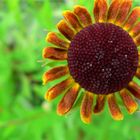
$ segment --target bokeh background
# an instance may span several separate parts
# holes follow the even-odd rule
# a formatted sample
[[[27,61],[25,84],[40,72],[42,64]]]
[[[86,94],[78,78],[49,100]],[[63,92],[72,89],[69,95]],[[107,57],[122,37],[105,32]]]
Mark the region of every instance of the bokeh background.
[[[94,115],[92,123],[87,125],[81,122],[79,115],[79,109],[75,109],[73,112],[68,114],[67,116],[61,117],[56,114],[56,106],[60,98],[57,99],[50,103],[44,100],[44,94],[48,87],[46,86],[42,86],[42,74],[47,68],[51,66],[47,61],[48,65],[41,67],[42,63],[37,62],[42,59],[42,50],[47,44],[45,41],[46,34],[50,31],[56,31],[56,23],[62,18],[61,13],[67,9],[72,10],[73,5],[79,4],[87,7],[92,15],[93,0],[0,0],[0,140],[115,140],[140,140],[140,112],[138,111],[133,115],[128,115],[125,109],[123,109],[125,117],[123,121],[115,122],[108,113],[107,104],[104,111],[101,115]],[[137,6],[140,5],[139,0],[134,0],[133,6]]]

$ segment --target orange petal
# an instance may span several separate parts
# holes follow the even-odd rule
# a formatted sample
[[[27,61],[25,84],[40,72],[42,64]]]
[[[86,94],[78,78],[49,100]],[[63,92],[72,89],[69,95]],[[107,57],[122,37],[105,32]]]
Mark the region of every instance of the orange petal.
[[[48,34],[46,38],[46,41],[60,47],[66,49],[69,47],[69,43],[66,41],[60,38],[59,38],[57,34],[53,32],[52,32],[48,33]]]
[[[134,113],[137,109],[138,108],[138,104],[137,104],[135,100],[134,102],[134,100],[130,95],[129,91],[126,89],[124,89],[120,91],[120,95],[123,101],[123,102],[127,109],[130,114]]]
[[[137,98],[140,99],[140,89],[139,85],[132,81],[128,84],[130,85],[126,88]]]
[[[133,26],[129,33],[130,33],[130,35],[134,37],[140,34],[140,22],[137,23],[137,24]]]
[[[70,88],[71,84],[72,86],[73,80],[70,78],[66,80],[59,83],[48,90],[45,96],[45,98],[49,101],[50,101],[58,96],[64,92],[66,91],[64,90],[68,90],[66,89]]]
[[[118,14],[122,1],[123,0],[112,0],[111,4],[108,11],[107,20],[109,22],[114,23]]]
[[[84,123],[90,123],[91,121],[92,110],[93,104],[93,94],[89,92],[86,92],[83,98],[80,111],[81,119]]]
[[[122,120],[123,118],[123,114],[122,114],[118,105],[115,98],[115,97],[116,96],[111,94],[107,96],[109,108],[111,114],[113,119],[116,120]]]
[[[49,47],[47,47],[43,49],[43,58],[47,58],[55,60],[66,60],[67,58],[67,51],[57,48]]]
[[[138,68],[140,68],[140,54],[139,56],[140,52],[138,52]]]
[[[140,7],[135,7],[137,8],[134,8],[126,21],[124,25],[125,30],[128,30],[132,28],[132,27],[138,19],[140,16]]]
[[[117,16],[115,24],[120,25],[121,26],[124,22],[126,19],[126,18],[130,11],[132,4],[132,0],[124,0],[121,5],[120,8],[120,9]]]
[[[78,84],[74,84],[72,88],[70,89],[69,90],[64,96],[58,105],[57,109],[57,113],[60,115],[63,115],[70,111],[70,110],[72,107],[78,95],[79,89],[80,86]]]
[[[61,20],[57,25],[58,30],[64,35],[67,39],[72,40],[74,36],[76,33],[73,29],[71,29],[65,20]]]
[[[92,20],[90,15],[86,8],[85,8],[81,6],[75,6],[74,8],[74,12],[78,18],[83,27],[84,27],[88,26],[92,24]]]
[[[140,80],[140,68],[138,68],[136,72],[136,78],[137,76]]]
[[[98,97],[97,95],[96,104],[94,108],[94,113],[101,113],[99,112],[103,111],[105,103],[105,96],[101,95],[99,95]]]
[[[134,38],[134,41],[137,47],[140,45],[140,34]]]
[[[59,66],[61,67],[56,67],[44,73],[43,78],[43,84],[47,84],[49,82],[59,78],[67,74],[68,74],[68,67],[64,66]]]
[[[106,21],[107,17],[107,12],[108,8],[107,1],[105,0],[95,0],[94,7],[94,11],[93,9],[94,15],[94,17],[96,22],[102,22]]]
[[[82,28],[76,16],[73,12],[69,11],[65,11],[63,14],[64,17],[71,26],[78,32],[82,29]]]

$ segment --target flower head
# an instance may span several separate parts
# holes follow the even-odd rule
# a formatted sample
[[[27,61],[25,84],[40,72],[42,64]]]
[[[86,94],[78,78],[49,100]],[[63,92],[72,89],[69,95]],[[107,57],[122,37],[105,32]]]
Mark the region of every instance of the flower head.
[[[112,117],[116,120],[123,120],[123,115],[117,102],[116,96],[120,96],[124,105],[129,113],[131,114],[135,112],[138,106],[134,98],[140,99],[140,87],[137,81],[140,77],[140,54],[137,47],[140,45],[140,22],[137,20],[140,16],[140,8],[138,7],[131,10],[132,0],[112,0],[112,1],[109,7],[106,0],[95,0],[93,12],[94,16],[94,23],[87,9],[81,6],[75,6],[73,11],[66,11],[63,13],[64,17],[57,25],[59,31],[63,37],[56,33],[52,32],[48,33],[46,40],[53,45],[43,49],[43,58],[58,61],[67,61],[66,65],[55,66],[43,74],[43,83],[48,85],[48,82],[54,81],[67,75],[67,77],[51,87],[46,93],[45,98],[50,101],[61,94],[65,94],[59,103],[57,109],[58,114],[63,115],[70,111],[82,97],[82,99],[80,106],[80,113],[82,121],[88,124],[91,120],[92,113],[96,114],[101,112],[104,108],[106,102]]]

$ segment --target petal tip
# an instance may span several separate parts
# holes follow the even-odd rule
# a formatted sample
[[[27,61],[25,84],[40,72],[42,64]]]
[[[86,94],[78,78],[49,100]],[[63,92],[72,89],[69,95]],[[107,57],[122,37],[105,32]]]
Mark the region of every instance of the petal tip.
[[[84,7],[79,5],[75,5],[74,8],[75,9],[80,8],[84,8]]]
[[[59,108],[57,108],[56,113],[57,111],[57,115],[62,116],[65,114],[61,112]]]
[[[66,16],[67,14],[72,12],[69,10],[65,10],[65,12],[64,10],[62,14],[65,18],[65,14]]]
[[[64,19],[63,19],[59,21],[56,26],[57,26],[58,29],[61,25],[62,27],[63,22],[64,24]]]
[[[49,32],[46,37],[46,41],[49,42],[50,38],[50,36],[54,33],[50,32]]]
[[[44,97],[46,101],[47,100],[49,103],[51,100],[48,94],[50,93],[46,93]]]
[[[82,122],[86,124],[90,124],[91,122],[91,118],[87,117],[85,117],[81,116],[81,118]]]
[[[119,115],[113,116],[113,118],[114,120],[119,121],[123,120],[124,118],[125,117],[121,114],[117,114]]]
[[[136,113],[136,111],[138,108],[138,104],[136,103],[137,104],[133,105],[134,106],[130,108],[129,113],[129,114],[133,114],[135,111]]]

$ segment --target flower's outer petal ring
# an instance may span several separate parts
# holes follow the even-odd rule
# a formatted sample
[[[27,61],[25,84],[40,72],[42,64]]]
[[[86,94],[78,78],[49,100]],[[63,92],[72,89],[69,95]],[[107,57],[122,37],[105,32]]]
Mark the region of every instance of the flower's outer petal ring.
[[[69,89],[60,102],[57,107],[57,112],[59,115],[63,115],[70,111],[70,110],[72,107],[78,95],[79,89],[80,86],[76,83],[71,87],[73,88]]]
[[[128,84],[130,85],[126,88],[137,98],[140,99],[140,89],[139,85],[138,85],[134,82],[132,81]]]
[[[52,32],[48,33],[48,34],[46,38],[46,41],[55,45],[63,49],[68,49],[70,44],[66,41],[60,38],[59,38],[57,34],[53,32]]]
[[[132,0],[124,0],[121,5],[120,9],[117,16],[115,24],[120,26],[123,25],[124,21],[126,20],[127,16],[129,13],[131,9],[132,5]]]
[[[134,113],[137,109],[138,108],[138,104],[137,104],[135,100],[134,102],[134,100],[131,96],[128,90],[126,89],[124,89],[120,91],[120,95],[122,99],[125,106],[130,114]]]
[[[140,67],[140,52],[138,52],[138,70]]]
[[[105,103],[105,96],[103,95],[98,95],[96,100],[96,104],[94,108],[94,111],[92,112],[97,113],[101,113],[99,112],[103,111]]]
[[[86,8],[82,6],[75,6],[74,8],[74,12],[75,14],[78,18],[82,26],[84,27],[88,26],[92,24],[92,20],[90,15]]]
[[[76,31],[76,32],[80,32],[78,31],[82,30],[82,28],[79,21],[78,20],[76,16],[73,12],[69,11],[65,11],[63,14],[64,17],[67,21]]]
[[[109,109],[112,117],[114,120],[123,120],[123,114],[122,114],[118,105],[115,98],[115,95],[111,94],[107,96]]]
[[[140,45],[140,34],[134,38],[133,39],[137,47]]]
[[[43,85],[47,84],[47,83],[59,78],[69,73],[68,67],[66,66],[61,66],[53,68],[52,69],[44,73],[43,78]]]
[[[52,100],[61,94],[66,90],[73,84],[73,80],[70,78],[68,79],[63,81],[54,86],[47,91],[45,97],[46,100],[51,101]]]
[[[83,98],[80,111],[81,119],[84,123],[90,123],[91,121],[92,112],[93,102],[93,94],[89,92],[86,92]]]
[[[107,1],[105,0],[95,0],[93,12],[94,14],[95,22],[105,22],[107,18],[107,14],[108,8]]]
[[[140,22],[137,23],[137,24],[133,26],[131,30],[130,29],[129,34],[133,37],[135,37],[140,34]]]
[[[67,51],[57,48],[49,47],[47,47],[43,49],[43,58],[45,58],[46,60],[46,58],[54,60],[66,60],[67,58]]]
[[[65,20],[61,20],[57,25],[58,30],[69,40],[72,40],[76,33],[71,27],[70,29],[70,27]]]
[[[136,74],[136,78],[137,76],[140,80],[140,68],[137,68]]]
[[[107,18],[107,22],[114,23],[118,14],[122,1],[123,0],[112,0],[111,4],[109,8]]]
[[[126,30],[130,30],[136,22],[140,16],[140,7],[135,7],[132,11],[128,18],[127,19],[124,25],[124,29]]]

